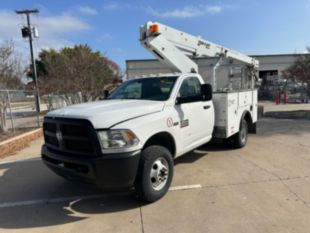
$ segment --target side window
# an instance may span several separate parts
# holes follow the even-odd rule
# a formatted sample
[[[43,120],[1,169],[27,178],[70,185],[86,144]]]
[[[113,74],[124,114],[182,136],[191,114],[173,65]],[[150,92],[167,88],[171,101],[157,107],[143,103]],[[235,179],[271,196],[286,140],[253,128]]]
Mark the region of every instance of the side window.
[[[179,92],[178,97],[200,97],[201,95],[201,84],[198,78],[196,77],[189,77],[184,80],[180,88]]]

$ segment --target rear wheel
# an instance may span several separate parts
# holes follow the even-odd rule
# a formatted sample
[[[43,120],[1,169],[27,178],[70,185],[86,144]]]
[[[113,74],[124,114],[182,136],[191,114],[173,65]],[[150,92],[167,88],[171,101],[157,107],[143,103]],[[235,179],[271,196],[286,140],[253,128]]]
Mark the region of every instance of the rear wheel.
[[[148,202],[153,202],[159,199],[165,195],[169,188],[172,180],[173,174],[173,159],[171,154],[165,147],[153,145],[146,148],[142,151],[141,159],[137,176],[135,184],[135,187],[138,198]]]
[[[232,143],[235,148],[241,148],[245,146],[247,142],[248,134],[248,127],[247,123],[245,119],[242,119],[240,123],[239,132],[236,134],[232,136]]]

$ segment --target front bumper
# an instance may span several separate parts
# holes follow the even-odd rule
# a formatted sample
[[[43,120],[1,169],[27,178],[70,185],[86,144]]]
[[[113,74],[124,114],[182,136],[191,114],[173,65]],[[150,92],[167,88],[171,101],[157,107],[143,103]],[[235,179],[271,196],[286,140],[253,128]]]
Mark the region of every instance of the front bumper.
[[[133,186],[136,176],[140,158],[140,151],[131,152],[107,155],[103,155],[99,157],[91,158],[70,157],[62,155],[49,149],[43,144],[41,153],[43,162],[52,170],[57,174],[67,179],[91,183],[105,189],[121,189]]]

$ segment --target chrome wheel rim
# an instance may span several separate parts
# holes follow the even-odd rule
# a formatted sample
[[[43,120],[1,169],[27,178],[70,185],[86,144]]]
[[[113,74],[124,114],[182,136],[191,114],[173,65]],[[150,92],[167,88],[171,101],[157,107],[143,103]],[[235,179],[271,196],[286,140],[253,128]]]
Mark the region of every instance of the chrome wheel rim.
[[[161,190],[166,184],[168,180],[169,172],[169,168],[167,160],[165,158],[161,157],[161,158],[156,159],[152,165],[150,173],[150,181],[153,189],[157,191]]]

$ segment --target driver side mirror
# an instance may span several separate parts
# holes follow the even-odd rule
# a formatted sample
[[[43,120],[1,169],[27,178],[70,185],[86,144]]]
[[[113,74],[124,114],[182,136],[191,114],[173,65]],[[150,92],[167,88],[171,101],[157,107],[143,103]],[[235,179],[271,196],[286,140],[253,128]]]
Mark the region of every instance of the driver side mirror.
[[[213,93],[212,89],[212,85],[210,84],[202,84],[201,87],[201,93],[203,101],[208,101],[212,100],[212,93]]]

